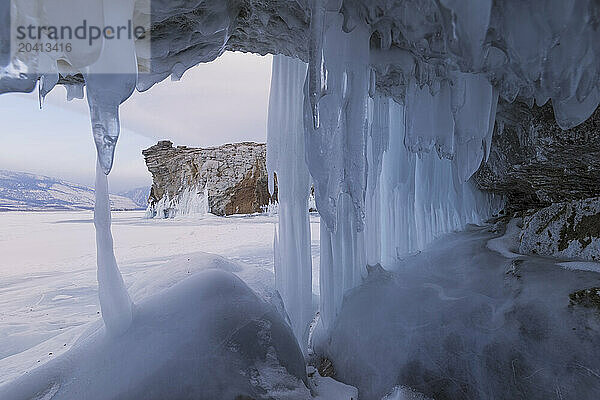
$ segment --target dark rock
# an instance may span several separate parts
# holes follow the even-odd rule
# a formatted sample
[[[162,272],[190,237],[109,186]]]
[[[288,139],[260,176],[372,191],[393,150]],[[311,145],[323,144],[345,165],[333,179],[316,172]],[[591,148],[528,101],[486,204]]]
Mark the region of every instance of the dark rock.
[[[593,288],[585,289],[574,292],[569,295],[571,305],[579,305],[590,308],[596,308],[600,311],[600,288],[596,287]]]
[[[317,369],[319,373],[322,377],[330,377],[335,378],[336,375],[334,366],[333,365],[332,361],[327,358],[323,357],[320,361]]]
[[[501,102],[498,108],[495,131],[489,159],[472,178],[480,189],[506,195],[509,209],[518,210],[544,207],[553,203],[584,199],[600,195],[600,107],[595,111],[589,119],[577,127],[567,130],[562,130],[555,121],[552,106],[549,102],[541,107],[534,106],[530,108],[519,101],[512,104]]]

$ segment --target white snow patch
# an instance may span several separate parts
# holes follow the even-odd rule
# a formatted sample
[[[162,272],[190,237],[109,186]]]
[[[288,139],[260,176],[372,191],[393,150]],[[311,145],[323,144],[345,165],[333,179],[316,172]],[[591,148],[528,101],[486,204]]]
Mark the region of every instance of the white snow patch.
[[[569,270],[576,270],[596,272],[600,272],[600,263],[592,262],[572,261],[574,262],[567,262],[557,263],[557,265]]]
[[[505,234],[502,236],[489,240],[486,246],[488,249],[496,252],[507,258],[516,258],[522,256],[516,252],[519,247],[519,236],[521,232],[520,224],[522,223],[522,218],[514,218],[507,224]]]

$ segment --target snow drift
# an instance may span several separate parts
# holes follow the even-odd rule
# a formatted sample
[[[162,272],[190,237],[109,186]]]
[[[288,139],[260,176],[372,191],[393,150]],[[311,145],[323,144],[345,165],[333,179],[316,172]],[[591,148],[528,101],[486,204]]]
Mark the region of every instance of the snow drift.
[[[12,382],[0,387],[0,398],[10,400],[38,398],[69,399],[111,399],[115,398],[172,399],[234,399],[244,395],[253,398],[306,398],[311,397],[305,385],[307,381],[303,356],[290,328],[274,308],[260,299],[243,281],[229,272],[218,269],[218,262],[209,270],[199,272],[136,305],[130,328],[118,336],[112,335],[103,327],[83,337],[66,353]]]

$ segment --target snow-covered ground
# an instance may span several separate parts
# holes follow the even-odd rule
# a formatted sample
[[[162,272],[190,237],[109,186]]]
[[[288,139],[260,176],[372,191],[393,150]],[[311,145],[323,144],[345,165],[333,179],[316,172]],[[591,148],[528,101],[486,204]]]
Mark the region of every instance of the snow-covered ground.
[[[19,375],[22,371],[57,356],[57,345],[67,350],[88,323],[98,320],[100,308],[97,296],[95,236],[91,212],[20,212],[0,213],[0,383]],[[162,280],[176,279],[175,265],[203,256],[198,252],[221,255],[246,265],[248,270],[259,269],[273,270],[272,248],[274,216],[262,215],[222,217],[208,216],[192,216],[168,220],[143,220],[143,212],[113,212],[113,233],[115,240],[115,254],[126,283],[135,302],[149,295],[147,281],[158,273]],[[319,217],[311,216],[313,265],[318,268]],[[269,273],[251,273],[243,277],[255,290],[260,279],[273,279]],[[318,294],[318,281],[313,281],[313,291]]]

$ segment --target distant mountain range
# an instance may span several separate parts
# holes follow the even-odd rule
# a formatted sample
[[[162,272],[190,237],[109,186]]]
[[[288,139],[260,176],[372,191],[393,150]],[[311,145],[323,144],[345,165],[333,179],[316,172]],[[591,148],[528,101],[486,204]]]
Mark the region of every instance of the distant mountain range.
[[[150,193],[150,187],[140,187],[129,190],[117,193],[117,195],[131,199],[139,208],[146,209],[148,205],[148,200]]]
[[[54,178],[26,173],[0,170],[0,211],[38,211],[61,210],[79,210],[94,209],[94,190],[86,186],[69,182]],[[119,195],[110,195],[111,205],[114,210],[133,210],[146,208],[147,195],[143,202],[143,189],[139,188]],[[145,189],[149,192],[149,188]]]

